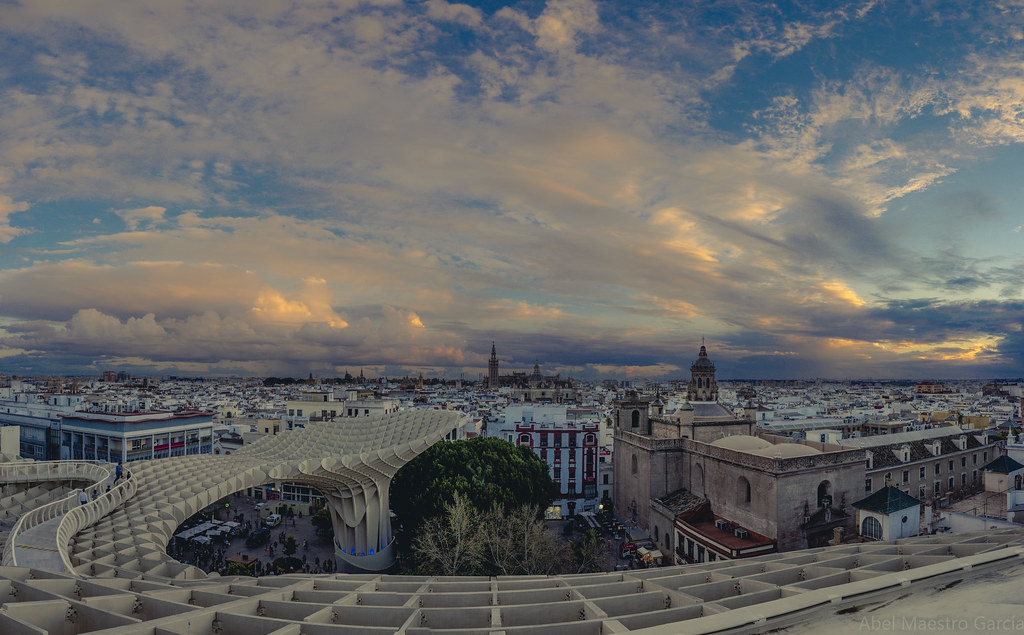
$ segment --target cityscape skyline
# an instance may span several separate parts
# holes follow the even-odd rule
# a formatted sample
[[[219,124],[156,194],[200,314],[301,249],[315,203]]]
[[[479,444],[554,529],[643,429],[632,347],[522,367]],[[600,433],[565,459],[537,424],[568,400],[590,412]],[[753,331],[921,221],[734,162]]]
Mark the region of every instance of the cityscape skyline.
[[[531,368],[581,378],[684,378],[703,337],[724,378],[971,379],[1024,376],[1021,183],[1024,95],[1020,66],[1024,12],[1007,3],[724,3],[688,5],[567,0],[468,3],[377,1],[235,4],[213,0],[137,5],[13,3],[0,4],[0,44],[8,61],[0,77],[0,372],[18,375],[97,375],[111,369],[142,375],[274,376],[415,375],[479,378],[495,341],[503,370]]]

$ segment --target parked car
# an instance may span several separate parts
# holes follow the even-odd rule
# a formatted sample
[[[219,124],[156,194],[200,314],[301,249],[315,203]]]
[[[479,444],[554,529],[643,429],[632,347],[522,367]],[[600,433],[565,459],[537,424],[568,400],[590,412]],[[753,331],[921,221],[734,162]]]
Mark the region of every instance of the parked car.
[[[264,527],[275,527],[282,522],[282,516],[279,514],[271,514],[264,519]]]

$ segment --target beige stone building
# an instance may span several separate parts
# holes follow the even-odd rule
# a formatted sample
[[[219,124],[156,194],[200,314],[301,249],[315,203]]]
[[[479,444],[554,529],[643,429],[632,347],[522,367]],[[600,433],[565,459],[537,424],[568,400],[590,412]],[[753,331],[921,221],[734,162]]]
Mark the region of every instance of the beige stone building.
[[[831,444],[808,442],[794,443],[786,437],[755,436],[754,408],[747,408],[743,417],[737,417],[717,402],[715,371],[703,345],[692,367],[687,404],[671,416],[661,415],[657,400],[649,402],[630,395],[614,405],[615,510],[619,517],[648,533],[663,552],[675,554],[676,561],[702,561],[758,555],[775,550],[790,550],[826,544],[840,527],[847,533],[853,530],[853,516],[846,503],[860,497],[864,481],[864,451]]]

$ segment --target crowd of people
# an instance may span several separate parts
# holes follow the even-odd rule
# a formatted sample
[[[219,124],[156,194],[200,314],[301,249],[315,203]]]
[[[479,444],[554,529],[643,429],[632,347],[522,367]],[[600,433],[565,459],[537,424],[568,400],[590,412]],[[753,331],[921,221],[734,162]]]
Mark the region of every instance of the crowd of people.
[[[249,514],[240,511],[231,518],[240,525],[231,531],[211,539],[208,543],[204,540],[173,538],[168,546],[168,554],[180,562],[192,565],[207,572],[216,571],[223,575],[237,575],[244,569],[255,575],[272,575],[294,571],[306,573],[331,573],[336,571],[333,556],[333,545],[315,536],[315,530],[308,515],[300,528],[295,519],[303,520],[301,514],[290,518],[295,529],[281,527],[272,531],[270,538],[265,544],[245,545],[243,540],[258,529],[259,508],[252,499],[237,494],[232,497],[236,502],[232,511],[251,506],[256,513],[253,521],[246,518]],[[219,513],[223,508],[212,506],[181,526],[180,531],[198,525],[212,518],[215,510]],[[295,552],[288,557],[284,552],[286,542],[291,534],[295,541]],[[240,563],[242,567],[231,567],[232,563]]]

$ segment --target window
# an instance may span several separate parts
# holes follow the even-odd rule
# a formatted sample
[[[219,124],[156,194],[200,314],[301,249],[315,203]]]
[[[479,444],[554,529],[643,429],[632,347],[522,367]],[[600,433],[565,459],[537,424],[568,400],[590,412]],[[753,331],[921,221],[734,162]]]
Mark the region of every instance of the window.
[[[521,434],[519,438],[519,444],[522,445],[530,445],[530,443],[531,439],[529,434]]]
[[[831,493],[831,482],[826,480],[820,483],[817,490],[817,502],[819,507],[827,507],[831,506],[832,500]],[[700,475],[700,487],[703,488],[703,473],[701,470]],[[700,470],[700,465],[696,467]]]
[[[872,516],[868,516],[864,518],[861,527],[861,536],[870,539],[880,540],[882,536],[882,530],[880,522]]]
[[[961,467],[966,467],[966,456],[961,456]]]
[[[638,410],[633,410],[631,417],[631,423],[633,428],[639,427],[640,418],[640,414]]]
[[[909,482],[909,470],[903,470],[902,475],[902,483],[904,483],[905,484]]]
[[[922,500],[926,498],[926,488],[924,485],[920,485],[919,488],[919,493],[918,498],[922,499]]]
[[[872,479],[868,477],[865,481],[865,492],[870,493],[872,490]]]
[[[962,472],[964,473],[961,473],[961,486],[966,486],[967,479],[967,475],[966,472]]]
[[[950,476],[948,480],[948,490],[951,491],[954,489],[955,485],[954,477]]]
[[[601,484],[608,485],[609,483],[609,476],[608,474],[604,474],[603,477],[603,483]]]
[[[751,487],[749,482],[746,478],[741,476],[737,481],[737,503],[742,506],[749,506],[751,499]]]
[[[972,465],[977,465],[977,455],[975,452],[972,456]]]
[[[553,471],[553,479],[557,481],[561,479],[561,468],[554,468]]]
[[[934,472],[935,476],[937,476],[941,474],[941,463],[937,462],[934,467]]]
[[[954,468],[954,462],[951,458],[951,460],[949,460],[949,471],[952,472],[953,472]]]
[[[636,473],[637,475],[638,467],[637,457],[634,453],[631,458],[631,473],[635,475]]]
[[[888,486],[889,485],[891,485],[892,478],[892,474],[891,472],[887,472],[884,477],[884,479],[883,483]]]
[[[987,463],[987,451],[986,451],[984,452],[983,453],[983,462]]]
[[[554,447],[556,448],[560,448],[561,446],[562,436],[560,433],[556,433],[552,436],[554,436]]]
[[[547,434],[545,433],[541,433],[540,438],[540,443],[541,447],[545,447],[548,445],[548,441]]]
[[[939,481],[935,481],[934,484],[934,495],[938,497],[941,493],[942,489],[941,482]]]
[[[972,470],[972,483],[977,483],[978,477],[978,471],[976,470]]]
[[[921,466],[919,470],[919,478],[923,479],[924,478],[926,477],[926,470],[925,466]]]

